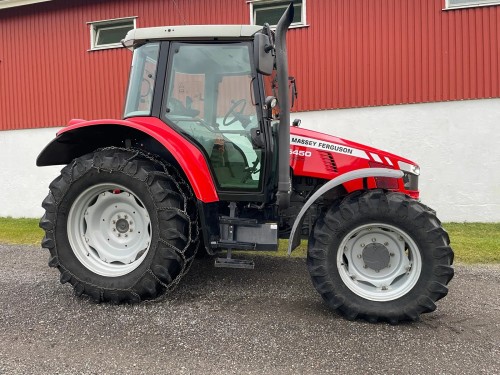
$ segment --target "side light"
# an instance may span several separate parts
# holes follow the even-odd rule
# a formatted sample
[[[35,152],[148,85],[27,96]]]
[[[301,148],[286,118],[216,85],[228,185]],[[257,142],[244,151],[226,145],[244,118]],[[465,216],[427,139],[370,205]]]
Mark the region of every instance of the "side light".
[[[401,170],[406,172],[411,173],[418,176],[420,175],[420,167],[417,165],[407,163],[402,161],[398,161],[398,165]]]
[[[267,108],[273,108],[277,105],[277,101],[276,97],[272,96],[268,96],[265,101],[265,104]]]
[[[273,96],[267,96],[265,100],[264,107],[264,113],[265,117],[269,119],[273,119],[273,107],[274,109],[277,105],[277,98]]]

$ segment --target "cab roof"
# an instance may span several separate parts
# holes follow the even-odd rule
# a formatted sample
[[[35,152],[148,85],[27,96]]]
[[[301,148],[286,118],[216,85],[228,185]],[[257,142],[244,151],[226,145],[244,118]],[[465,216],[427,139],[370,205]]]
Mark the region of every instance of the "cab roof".
[[[130,48],[144,43],[148,41],[167,40],[215,40],[250,39],[256,33],[262,29],[262,26],[256,25],[185,25],[181,26],[170,26],[143,28],[139,28],[130,30],[122,41],[122,43],[125,47]]]

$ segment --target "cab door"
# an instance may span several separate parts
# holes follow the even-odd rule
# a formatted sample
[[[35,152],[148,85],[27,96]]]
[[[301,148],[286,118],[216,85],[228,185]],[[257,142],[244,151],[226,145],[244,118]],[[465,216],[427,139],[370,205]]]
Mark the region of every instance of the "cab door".
[[[259,89],[253,62],[252,42],[238,42],[236,43],[171,43],[165,92],[163,96],[163,119],[197,146],[204,153],[212,172],[221,200],[265,201],[264,183],[267,171],[266,164],[266,141],[263,129]]]

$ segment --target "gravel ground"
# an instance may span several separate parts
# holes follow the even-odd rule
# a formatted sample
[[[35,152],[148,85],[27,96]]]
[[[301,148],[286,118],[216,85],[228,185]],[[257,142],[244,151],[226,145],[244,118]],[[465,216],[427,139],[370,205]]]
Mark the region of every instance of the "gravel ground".
[[[179,287],[164,300],[131,306],[98,305],[87,300],[74,298],[70,287],[59,283],[57,270],[47,268],[47,252],[35,247],[0,245],[2,269],[0,273],[0,374],[161,374],[311,374],[334,373],[363,374],[371,373],[402,374],[500,374],[500,265],[486,266],[457,266],[449,295],[438,303],[438,311],[423,316],[420,322],[395,326],[384,324],[373,325],[362,321],[350,322],[327,310],[312,286],[303,260],[257,257],[255,271],[214,268],[210,259],[196,262]]]

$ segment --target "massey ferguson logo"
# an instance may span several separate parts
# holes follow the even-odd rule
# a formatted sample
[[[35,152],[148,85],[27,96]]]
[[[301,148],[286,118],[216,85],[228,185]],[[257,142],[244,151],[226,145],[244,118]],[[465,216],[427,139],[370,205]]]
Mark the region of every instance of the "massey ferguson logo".
[[[290,143],[291,145],[304,146],[321,150],[326,150],[342,154],[354,156],[366,159],[369,159],[367,155],[364,151],[341,145],[333,143],[321,141],[316,140],[308,138],[296,136],[292,136]]]

